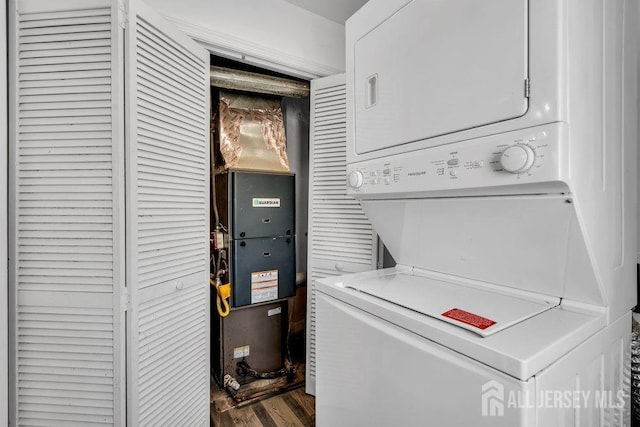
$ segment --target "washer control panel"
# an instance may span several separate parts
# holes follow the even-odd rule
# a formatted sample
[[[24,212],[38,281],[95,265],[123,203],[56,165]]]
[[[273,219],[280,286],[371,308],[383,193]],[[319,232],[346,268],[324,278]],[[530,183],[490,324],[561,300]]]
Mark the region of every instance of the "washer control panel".
[[[350,164],[347,169],[347,184],[350,193],[356,194],[361,193],[369,194],[403,192],[422,192],[511,185],[525,183],[547,182],[561,180],[563,171],[561,154],[563,145],[567,143],[565,124],[561,123],[459,142],[412,152],[389,156],[383,159],[373,160]]]

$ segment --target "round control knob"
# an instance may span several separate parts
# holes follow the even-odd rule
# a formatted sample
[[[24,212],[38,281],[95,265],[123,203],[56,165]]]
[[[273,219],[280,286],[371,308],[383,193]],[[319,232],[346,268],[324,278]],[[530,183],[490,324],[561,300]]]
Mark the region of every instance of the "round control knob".
[[[354,188],[358,188],[362,186],[364,182],[364,176],[362,172],[357,170],[349,173],[348,178],[348,183],[349,187]]]
[[[521,173],[526,171],[532,167],[535,159],[535,153],[529,146],[521,144],[516,144],[506,148],[502,153],[500,160],[503,169],[508,172],[513,173]]]

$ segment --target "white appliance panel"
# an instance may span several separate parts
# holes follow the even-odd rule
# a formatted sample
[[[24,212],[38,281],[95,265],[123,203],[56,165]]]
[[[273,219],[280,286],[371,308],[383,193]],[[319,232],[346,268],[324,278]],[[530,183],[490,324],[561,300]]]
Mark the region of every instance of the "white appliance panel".
[[[569,196],[547,196],[480,197],[384,200],[363,200],[362,204],[370,220],[376,224],[384,224],[392,218],[393,226],[378,226],[378,234],[398,263],[423,269],[529,291],[543,295],[563,297],[570,278],[582,277],[583,281],[579,283],[581,293],[573,295],[580,302],[599,305],[603,303],[602,293],[595,280],[586,280],[582,274],[594,274],[588,260],[584,242],[573,224],[577,221],[574,206]],[[567,262],[570,256],[581,263],[582,273]]]
[[[520,382],[485,365],[416,335],[395,325],[338,301],[322,293],[317,293],[317,312],[323,322],[318,324],[317,341],[332,351],[318,353],[318,366],[316,392],[317,424],[325,426],[415,426],[422,425],[455,427],[459,426],[522,427],[534,425],[533,410],[509,411],[500,417],[482,417],[481,387],[491,380],[497,380],[504,386],[506,392],[515,391],[534,393],[534,381]]]
[[[521,294],[498,292],[494,289],[465,285],[448,281],[411,275],[399,274],[382,276],[376,279],[367,278],[345,281],[343,286],[377,297],[422,314],[444,321],[473,332],[483,337],[491,335],[558,305],[559,298],[529,298]]]
[[[469,287],[478,286],[477,282],[461,278],[455,279],[447,275],[399,266],[394,268],[321,279],[316,283],[317,291],[396,325],[426,339],[437,343],[508,375],[525,381],[591,336],[606,325],[606,315],[602,309],[562,300],[561,304],[532,316],[489,336],[482,336],[438,318],[432,317],[381,298],[347,287],[353,281],[379,281],[387,276],[418,276],[428,284],[428,278],[447,281]],[[421,291],[416,289],[412,298],[425,300],[440,297],[432,294],[427,286]],[[527,300],[539,300],[535,294],[521,291],[512,291],[511,295],[518,295]],[[504,295],[505,289],[495,285],[493,291]],[[484,311],[493,315],[494,307],[486,307]],[[318,344],[324,350],[334,352],[333,348]],[[490,289],[489,285],[481,285],[481,289]]]
[[[528,103],[525,93],[528,51],[527,44],[527,0],[488,0],[481,2],[466,0],[411,1],[357,40],[350,55],[354,55],[355,125],[355,152],[364,153],[519,117],[527,111]]]
[[[519,380],[494,369],[496,365],[479,362],[470,349],[450,351],[439,339],[425,339],[419,328],[409,327],[394,317],[380,317],[363,304],[353,305],[346,296],[347,291],[323,285],[318,297],[318,314],[327,321],[318,325],[318,344],[333,350],[319,353],[316,407],[318,425],[337,426],[365,425],[506,426],[518,427],[624,425],[625,411],[614,406],[625,389],[621,361],[628,345],[629,312],[609,327],[584,335],[581,322],[571,324],[574,331],[566,341],[571,341],[575,334],[580,336],[575,343],[540,346],[538,342],[532,346],[551,356],[544,368],[532,372]],[[515,335],[503,337],[514,348],[527,347],[530,340],[538,340],[544,335],[518,325],[488,338],[477,338],[482,343],[497,339],[515,329],[520,329]],[[489,380],[498,385],[497,393],[492,395],[503,405],[504,413],[498,416],[482,416],[483,396],[486,400]],[[553,309],[522,323],[530,323],[539,330],[536,319],[555,313],[561,316],[555,321],[546,321],[548,336],[565,327],[571,312]],[[549,396],[578,391],[590,401],[577,407],[548,403]],[[601,407],[596,403],[598,393],[611,393],[612,400]],[[520,353],[535,355],[529,347]],[[425,321],[424,330],[434,329]],[[625,403],[629,405],[627,389]],[[563,346],[562,354],[556,351]]]
[[[456,195],[455,196],[482,194],[532,194],[569,192],[569,127],[563,123],[552,124],[477,138],[431,148],[427,150],[412,151],[349,164],[347,168],[347,176],[350,184],[353,177],[361,177],[361,183],[356,186],[348,186],[348,192],[361,199]],[[532,155],[527,169],[516,173],[505,171],[501,160],[504,150],[525,147]]]

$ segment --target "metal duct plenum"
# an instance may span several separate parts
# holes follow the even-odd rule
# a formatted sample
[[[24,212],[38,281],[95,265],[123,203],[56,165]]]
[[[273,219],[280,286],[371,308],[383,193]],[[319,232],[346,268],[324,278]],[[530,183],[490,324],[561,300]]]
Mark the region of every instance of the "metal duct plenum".
[[[310,92],[309,83],[278,77],[264,75],[245,71],[231,69],[215,66],[210,66],[210,78],[211,86],[227,89],[282,96],[300,98],[308,98]]]

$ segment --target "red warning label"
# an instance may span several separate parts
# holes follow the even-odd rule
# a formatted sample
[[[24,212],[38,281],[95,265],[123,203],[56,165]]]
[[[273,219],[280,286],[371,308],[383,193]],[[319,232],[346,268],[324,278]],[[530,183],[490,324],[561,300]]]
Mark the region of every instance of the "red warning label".
[[[479,329],[484,330],[497,323],[492,320],[486,318],[463,310],[455,308],[441,314],[444,316],[461,322],[475,327]]]

